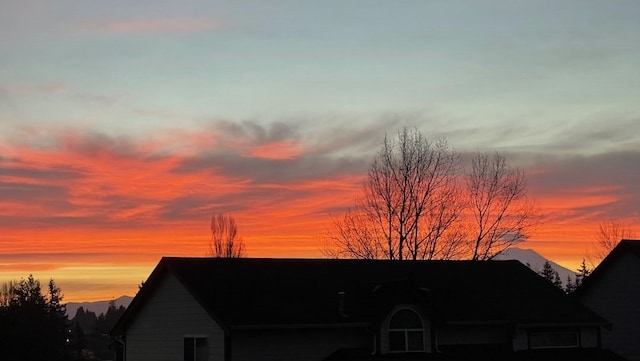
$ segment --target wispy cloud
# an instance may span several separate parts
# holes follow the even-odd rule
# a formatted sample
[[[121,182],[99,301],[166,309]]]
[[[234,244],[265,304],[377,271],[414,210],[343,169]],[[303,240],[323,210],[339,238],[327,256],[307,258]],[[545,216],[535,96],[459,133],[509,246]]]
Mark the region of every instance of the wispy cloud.
[[[131,20],[114,21],[101,23],[85,23],[84,28],[95,29],[104,32],[117,34],[130,33],[188,33],[209,31],[219,29],[221,24],[211,19],[137,19]]]
[[[247,150],[243,155],[253,157],[277,160],[294,159],[301,155],[304,147],[292,141],[280,141],[253,147]]]
[[[327,197],[332,192],[343,199],[346,188],[339,184],[362,171],[357,160],[335,159],[329,154],[307,154],[292,130],[284,124],[264,129],[254,124],[243,130],[219,123],[211,126],[216,129],[180,133],[180,138],[172,136],[149,137],[149,141],[74,131],[61,131],[51,140],[52,131],[30,134],[34,139],[1,147],[5,155],[0,167],[0,188],[8,194],[0,203],[5,226],[26,227],[30,224],[36,227],[83,225],[104,228],[112,226],[142,228],[190,221],[205,217],[215,209],[222,211],[262,208],[264,212],[279,212],[271,208],[274,203],[281,203],[283,207],[297,199],[307,199],[312,205],[314,197]],[[176,142],[201,144],[187,152],[170,153],[166,150],[176,148]],[[48,148],[30,146],[43,143],[41,137],[47,137]],[[314,186],[321,179],[325,188],[318,189]],[[203,134],[210,134],[206,142],[200,139]],[[309,207],[301,212],[317,212]],[[333,181],[335,189],[327,191]]]
[[[68,84],[61,82],[42,82],[38,83],[30,82],[5,82],[4,86],[0,86],[0,94],[3,93],[11,95],[18,95],[22,96],[27,95],[37,95],[58,93],[68,89]]]
[[[334,200],[335,206],[321,200],[324,209],[339,208],[349,203],[349,195],[357,190],[377,145],[371,141],[370,129],[342,131],[334,138],[322,133],[313,138],[297,124],[284,122],[267,125],[251,122],[235,124],[227,122],[211,122],[202,129],[149,135],[146,140],[97,133],[61,132],[51,140],[52,131],[42,131],[22,135],[36,138],[1,147],[4,155],[0,164],[0,186],[6,195],[0,204],[7,226],[13,222],[24,225],[34,220],[40,225],[80,223],[155,225],[168,222],[180,222],[203,216],[213,210],[242,212],[250,208],[268,209],[273,204],[291,204],[294,199],[303,199],[311,205],[324,196]],[[579,157],[534,157],[526,162],[531,193],[547,204],[547,212],[557,218],[590,219],[628,216],[638,213],[636,205],[640,202],[637,170],[629,166],[640,160],[640,154],[631,151]],[[370,149],[368,156],[347,151],[358,147]],[[532,155],[526,153],[515,158],[521,162]],[[316,209],[309,205],[305,212],[316,213]]]
[[[632,164],[637,164],[640,159],[640,152],[634,150],[613,152],[588,156],[570,156],[558,157],[546,156],[538,159],[538,165],[543,171],[538,172],[534,171],[529,176],[528,182],[535,193],[557,203],[562,200],[565,207],[572,208],[574,217],[587,217],[593,221],[602,221],[612,218],[619,218],[640,217],[640,210],[637,206],[640,202],[640,171]]]

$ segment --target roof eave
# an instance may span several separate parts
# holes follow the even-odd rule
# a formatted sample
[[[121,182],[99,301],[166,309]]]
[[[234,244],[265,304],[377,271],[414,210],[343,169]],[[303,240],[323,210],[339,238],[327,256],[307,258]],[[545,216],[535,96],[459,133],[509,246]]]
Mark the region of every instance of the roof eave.
[[[546,327],[544,328],[551,327],[591,327],[595,326],[602,327],[608,327],[610,324],[607,322],[590,321],[588,322],[530,322],[526,322],[516,323],[515,326],[519,328],[539,328]]]
[[[274,324],[258,324],[236,325],[230,325],[230,330],[264,330],[271,329],[269,330],[282,329],[320,329],[343,328],[354,328],[371,327],[373,323],[367,322],[356,322],[352,323],[318,323]]]

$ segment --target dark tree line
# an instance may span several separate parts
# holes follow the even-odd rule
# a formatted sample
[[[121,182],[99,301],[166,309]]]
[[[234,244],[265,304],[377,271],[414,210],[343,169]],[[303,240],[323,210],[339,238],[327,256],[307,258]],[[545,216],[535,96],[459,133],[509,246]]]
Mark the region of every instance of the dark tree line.
[[[543,268],[539,273],[541,276],[550,282],[555,286],[561,289],[563,288],[563,284],[558,271],[554,269],[549,261],[545,261]]]
[[[576,276],[572,279],[570,275],[567,276],[566,284],[563,284],[558,271],[554,269],[549,261],[545,261],[544,265],[542,270],[538,271],[541,276],[550,282],[555,286],[559,288],[564,290],[568,295],[574,292],[590,274],[591,270],[586,266],[586,261],[583,259],[582,263],[574,274]]]
[[[3,360],[12,361],[68,360],[72,359],[69,347],[69,339],[68,320],[65,306],[62,302],[63,297],[60,289],[51,278],[48,284],[46,296],[42,291],[40,282],[31,275],[29,277],[18,282],[13,281],[3,284],[0,294],[0,348]]]
[[[51,278],[44,291],[40,281],[30,275],[27,279],[6,282],[0,285],[0,359],[4,361],[63,361],[102,360],[111,359],[113,354],[109,347],[109,332],[125,310],[124,306],[116,307],[114,301],[110,303],[107,312],[97,315],[93,312],[79,308],[73,320],[69,320],[61,290]]]
[[[111,341],[109,333],[117,321],[125,310],[124,306],[116,307],[115,301],[110,301],[107,311],[98,315],[94,311],[86,310],[82,307],[78,308],[75,316],[71,321],[71,330],[73,335],[72,344],[73,349],[79,353],[79,357],[84,360],[96,360],[111,359],[113,355],[113,351],[108,347]]]

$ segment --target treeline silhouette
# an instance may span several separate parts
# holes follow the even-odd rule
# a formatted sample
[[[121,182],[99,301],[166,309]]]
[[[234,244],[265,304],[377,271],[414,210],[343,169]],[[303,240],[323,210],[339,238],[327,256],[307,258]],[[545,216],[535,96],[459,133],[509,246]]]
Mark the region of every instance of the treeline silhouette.
[[[592,270],[586,266],[586,261],[583,259],[580,266],[574,274],[575,278],[572,279],[570,275],[567,276],[566,284],[564,286],[558,271],[554,269],[548,260],[543,264],[543,269],[536,272],[557,287],[569,294],[575,292],[585,279],[591,274]],[[531,265],[527,263],[527,266],[531,267]]]
[[[71,342],[71,348],[76,351],[77,356],[79,360],[104,360],[113,358],[113,351],[109,348],[111,340],[109,333],[117,321],[124,312],[126,308],[121,305],[117,308],[113,299],[109,304],[107,311],[98,315],[94,311],[86,310],[82,307],[78,308],[76,314],[70,323],[70,330],[73,336]]]
[[[61,291],[52,278],[48,284],[48,294],[43,294],[40,282],[31,275],[25,280],[4,283],[0,289],[0,350],[2,350],[2,359],[7,361],[66,360],[71,359],[68,343],[68,335],[66,310],[63,304]]]
[[[110,302],[107,312],[97,315],[80,307],[73,319],[69,321],[61,290],[52,279],[48,282],[46,294],[42,289],[40,282],[30,274],[27,279],[6,282],[0,285],[0,359],[4,361],[96,361],[112,359],[113,352],[110,348],[110,339],[109,332],[125,310],[124,306],[116,307],[114,300]]]

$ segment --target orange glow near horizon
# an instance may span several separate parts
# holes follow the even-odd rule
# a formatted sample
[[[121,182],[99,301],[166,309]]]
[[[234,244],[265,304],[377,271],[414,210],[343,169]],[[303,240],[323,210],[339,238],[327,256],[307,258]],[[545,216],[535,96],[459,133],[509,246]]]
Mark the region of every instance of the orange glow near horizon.
[[[130,295],[134,294],[139,283],[146,279],[161,257],[168,256],[205,257],[209,237],[208,218],[190,223],[172,224],[150,229],[98,229],[76,227],[59,230],[45,229],[31,230],[11,229],[3,235],[8,244],[3,244],[2,254],[21,255],[14,260],[0,259],[0,272],[4,280],[19,279],[32,273],[42,281],[53,277],[63,290],[66,301],[90,301],[116,298],[123,294]],[[265,206],[256,212],[234,213],[247,248],[247,257],[321,257],[319,238],[330,219],[327,215],[310,216],[304,207],[320,207],[333,201],[342,201],[344,195],[334,199],[323,193],[320,197],[310,200],[290,203],[284,210],[272,209],[270,214]],[[577,269],[592,247],[597,222],[585,222],[569,224],[559,220],[544,223],[532,238],[517,246],[524,248],[532,248],[542,255],[570,269]],[[570,207],[550,202],[552,210],[570,211]]]
[[[31,273],[43,283],[52,277],[61,288],[67,302],[105,300],[133,294],[163,256],[201,257],[206,255],[211,213],[221,211],[235,217],[249,257],[322,257],[321,238],[333,215],[338,215],[351,205],[364,179],[364,167],[357,172],[344,171],[340,166],[335,174],[297,178],[286,174],[307,151],[296,142],[284,141],[254,145],[243,142],[234,145],[241,160],[248,159],[252,167],[258,159],[271,163],[255,172],[271,172],[278,181],[267,178],[261,181],[251,178],[241,169],[234,169],[234,159],[207,160],[205,155],[166,154],[163,150],[165,142],[154,140],[136,146],[98,139],[99,146],[69,134],[60,147],[52,149],[23,146],[0,146],[3,153],[0,183],[7,190],[0,202],[0,219],[3,223],[0,238],[0,282],[25,278]],[[531,195],[540,202],[545,219],[531,238],[517,247],[534,249],[545,257],[570,269],[576,269],[589,254],[601,215],[597,210],[619,200],[617,186],[575,186],[568,190],[538,188]],[[211,140],[194,135],[190,138],[200,147],[212,146]],[[225,163],[233,172],[225,173],[219,165]],[[191,148],[177,144],[183,150]]]

